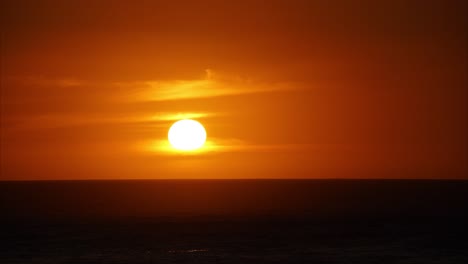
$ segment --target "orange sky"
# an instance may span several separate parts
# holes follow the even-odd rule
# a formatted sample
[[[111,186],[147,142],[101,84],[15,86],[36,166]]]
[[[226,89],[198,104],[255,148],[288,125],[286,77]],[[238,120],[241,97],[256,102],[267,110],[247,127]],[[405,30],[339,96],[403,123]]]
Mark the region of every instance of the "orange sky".
[[[465,0],[326,1],[59,1],[8,0],[1,3],[1,179],[8,180],[150,178],[442,178],[467,177],[468,169],[468,92],[468,4]],[[180,117],[195,118],[205,125],[212,148],[198,154],[178,155],[160,148],[159,144],[165,140],[169,126]]]

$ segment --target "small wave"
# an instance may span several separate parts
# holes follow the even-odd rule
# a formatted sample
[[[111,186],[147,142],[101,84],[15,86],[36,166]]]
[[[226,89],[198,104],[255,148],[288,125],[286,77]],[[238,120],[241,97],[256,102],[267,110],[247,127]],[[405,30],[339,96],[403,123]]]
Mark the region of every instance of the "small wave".
[[[168,253],[194,253],[207,252],[210,250],[206,249],[186,249],[184,250],[169,250]]]

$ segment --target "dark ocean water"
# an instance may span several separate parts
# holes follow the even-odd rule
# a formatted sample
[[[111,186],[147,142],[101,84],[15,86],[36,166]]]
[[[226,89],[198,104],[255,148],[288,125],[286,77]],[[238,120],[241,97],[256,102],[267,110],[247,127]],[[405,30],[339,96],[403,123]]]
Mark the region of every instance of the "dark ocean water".
[[[56,181],[34,182],[0,182],[1,242],[0,263],[241,263],[411,263],[432,264],[468,263],[468,203],[468,181],[412,180],[170,180],[156,181]]]

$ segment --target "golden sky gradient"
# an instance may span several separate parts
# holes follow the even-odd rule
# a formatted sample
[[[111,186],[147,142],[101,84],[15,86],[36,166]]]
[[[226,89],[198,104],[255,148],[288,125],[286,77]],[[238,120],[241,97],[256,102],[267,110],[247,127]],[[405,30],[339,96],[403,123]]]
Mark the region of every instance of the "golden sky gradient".
[[[468,3],[462,0],[330,1],[122,1],[58,1],[8,0],[1,3],[1,180],[81,179],[204,178],[465,178],[468,171]],[[198,152],[189,154],[176,153],[167,146],[167,131],[172,123],[182,118],[192,118],[204,123],[208,136],[206,147]]]

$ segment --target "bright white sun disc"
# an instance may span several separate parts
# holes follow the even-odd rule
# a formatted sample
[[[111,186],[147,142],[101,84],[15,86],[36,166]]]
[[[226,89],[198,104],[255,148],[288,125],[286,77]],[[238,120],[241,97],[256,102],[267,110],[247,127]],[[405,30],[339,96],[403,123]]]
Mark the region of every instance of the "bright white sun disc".
[[[174,123],[169,130],[168,135],[168,139],[171,145],[176,149],[188,151],[197,149],[203,146],[206,140],[206,133],[205,129],[202,124],[194,120],[188,119],[183,119],[185,120],[180,120]]]

